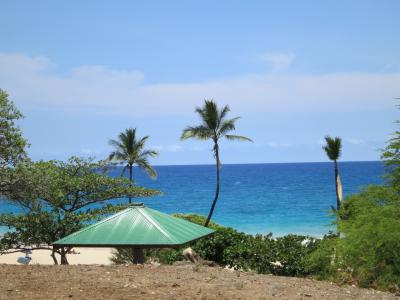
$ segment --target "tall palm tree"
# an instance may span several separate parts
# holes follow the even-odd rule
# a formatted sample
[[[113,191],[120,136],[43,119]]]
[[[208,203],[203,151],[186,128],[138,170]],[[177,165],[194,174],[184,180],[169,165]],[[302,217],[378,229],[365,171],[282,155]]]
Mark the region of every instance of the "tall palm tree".
[[[341,206],[342,198],[342,187],[340,179],[337,160],[338,160],[341,154],[341,148],[342,146],[340,137],[337,137],[333,138],[329,136],[325,136],[326,145],[322,146],[330,160],[334,161],[335,183],[336,188],[337,206],[337,210],[339,210]]]
[[[130,128],[120,133],[117,140],[110,140],[108,143],[116,149],[109,155],[108,161],[124,165],[122,173],[123,175],[128,168],[129,170],[129,179],[132,187],[133,185],[133,165],[136,164],[140,168],[144,170],[151,178],[156,178],[157,174],[153,167],[150,164],[148,160],[149,157],[155,157],[158,155],[158,151],[145,149],[144,150],[145,144],[149,137],[147,136],[139,139],[136,135],[136,128]],[[129,197],[129,203],[131,203],[131,197]]]
[[[216,103],[212,100],[205,100],[203,107],[196,107],[195,112],[200,116],[201,124],[196,126],[189,126],[184,129],[181,136],[181,140],[185,140],[191,138],[195,138],[201,140],[212,140],[213,144],[213,151],[216,162],[216,187],[215,196],[210,210],[204,226],[208,226],[215,208],[218,199],[220,187],[220,171],[221,165],[219,153],[219,140],[224,137],[228,140],[251,141],[253,140],[243,136],[228,134],[235,130],[235,122],[240,118],[238,117],[231,119],[226,119],[227,114],[230,110],[228,106],[225,106],[221,109],[218,108]]]

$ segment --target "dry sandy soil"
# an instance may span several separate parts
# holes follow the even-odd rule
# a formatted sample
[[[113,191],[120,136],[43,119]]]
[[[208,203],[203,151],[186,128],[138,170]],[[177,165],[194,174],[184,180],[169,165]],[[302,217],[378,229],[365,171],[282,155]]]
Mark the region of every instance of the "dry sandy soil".
[[[28,266],[12,265],[0,265],[0,299],[194,299],[339,299],[399,299],[393,294],[347,286],[340,287],[333,284],[305,279],[253,274],[227,270],[217,267],[196,266],[188,263],[183,263],[175,266],[155,265],[133,266],[107,266],[95,265],[55,266],[33,265]]]

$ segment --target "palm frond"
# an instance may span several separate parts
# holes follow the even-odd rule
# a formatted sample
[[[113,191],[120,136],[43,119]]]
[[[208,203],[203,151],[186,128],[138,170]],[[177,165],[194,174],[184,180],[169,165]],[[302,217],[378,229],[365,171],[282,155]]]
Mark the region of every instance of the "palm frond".
[[[150,149],[148,150],[144,150],[144,151],[140,153],[139,157],[142,158],[151,157],[155,157],[159,155],[159,153],[155,150]]]
[[[241,117],[237,117],[232,119],[226,120],[226,116],[230,111],[228,104],[219,110],[216,103],[212,100],[205,100],[203,107],[198,107],[194,110],[201,116],[202,124],[197,126],[189,126],[184,129],[181,136],[181,141],[190,138],[196,138],[202,140],[213,139],[214,143],[218,141],[220,137],[227,136],[227,139],[233,140],[252,141],[249,138],[240,136],[232,135],[226,135],[231,131],[235,131],[235,122]]]
[[[205,104],[204,108],[206,113],[206,120],[205,118],[206,123],[210,129],[212,129],[217,130],[219,122],[219,114],[217,105],[212,99],[210,100],[205,100]]]
[[[221,110],[219,114],[219,120],[222,121],[223,121],[227,114],[230,110],[229,106],[227,105],[225,106],[221,109]]]
[[[212,133],[214,133],[209,128],[203,125],[202,125],[194,127],[190,126],[189,126],[184,129],[180,138],[181,140],[185,140],[189,138],[196,138],[202,140],[206,140],[212,137]]]
[[[326,145],[325,145],[322,147],[326,153],[330,160],[337,161],[341,154],[341,147],[342,147],[341,143],[341,139],[342,138],[338,137],[333,138],[329,136],[325,136]]]
[[[221,125],[218,131],[219,135],[222,136],[226,134],[228,132],[233,131],[237,128],[235,128],[235,122],[241,117],[237,117],[229,120],[224,120]]]
[[[124,175],[126,171],[129,166],[130,165],[125,165],[122,170],[120,176],[123,176]]]
[[[146,144],[145,143],[149,138],[149,136],[146,136],[142,137],[140,140],[139,138],[138,144],[142,145]]]
[[[118,151],[113,151],[115,152],[110,153],[108,160],[110,162],[114,162],[119,163],[124,162],[127,158],[125,154]]]
[[[123,149],[124,147],[122,143],[116,140],[111,139],[111,141],[110,139],[108,143],[111,147],[112,146],[117,149]]]
[[[157,178],[157,174],[155,170],[150,164],[147,159],[141,158],[143,159],[138,159],[136,162],[138,166],[139,167],[145,171],[150,177],[154,179]]]
[[[247,137],[238,135],[225,135],[225,138],[232,141],[234,140],[241,141],[246,141],[253,142],[253,140]]]
[[[120,163],[126,163],[122,171],[124,173],[129,165],[137,164],[142,163],[145,168],[151,167],[146,158],[149,157],[154,157],[159,154],[154,150],[148,149],[144,149],[146,142],[149,138],[148,136],[138,138],[136,134],[136,128],[129,128],[122,132],[118,136],[118,140],[110,140],[109,143],[110,145],[114,146],[115,150],[109,154],[109,160],[111,160]],[[154,177],[154,173],[150,169],[148,172],[150,176]]]

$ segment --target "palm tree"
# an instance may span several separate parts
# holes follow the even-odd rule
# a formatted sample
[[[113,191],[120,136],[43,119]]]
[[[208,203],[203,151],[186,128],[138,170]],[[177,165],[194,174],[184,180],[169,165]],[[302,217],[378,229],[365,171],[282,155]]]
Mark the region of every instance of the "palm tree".
[[[219,140],[224,137],[229,140],[252,141],[252,140],[246,137],[237,135],[227,134],[235,130],[235,122],[240,118],[238,117],[231,119],[226,119],[226,115],[230,110],[228,106],[224,106],[222,109],[218,109],[217,104],[212,100],[205,100],[203,107],[196,107],[195,112],[201,117],[201,124],[193,127],[189,126],[184,129],[181,136],[181,140],[185,140],[189,138],[195,138],[201,140],[212,140],[213,144],[213,151],[216,162],[216,187],[215,196],[210,210],[204,226],[208,226],[215,208],[218,199],[220,187],[220,172],[221,164],[219,154]]]
[[[341,139],[342,138],[338,137],[333,138],[329,136],[325,136],[326,145],[322,147],[325,151],[330,160],[334,161],[335,183],[336,188],[337,206],[337,210],[339,210],[341,206],[342,198],[342,187],[339,175],[338,165],[337,161],[339,158],[341,154]]]
[[[131,186],[133,186],[133,165],[136,164],[140,168],[144,170],[151,178],[156,178],[157,174],[153,167],[150,164],[148,160],[149,157],[155,157],[158,155],[157,151],[144,149],[145,143],[149,137],[147,136],[139,139],[136,135],[136,128],[130,128],[119,134],[118,140],[110,140],[109,144],[115,148],[115,149],[109,156],[108,160],[115,163],[125,165],[123,169],[122,174],[129,168],[129,178]],[[131,203],[131,197],[129,197],[129,203]]]

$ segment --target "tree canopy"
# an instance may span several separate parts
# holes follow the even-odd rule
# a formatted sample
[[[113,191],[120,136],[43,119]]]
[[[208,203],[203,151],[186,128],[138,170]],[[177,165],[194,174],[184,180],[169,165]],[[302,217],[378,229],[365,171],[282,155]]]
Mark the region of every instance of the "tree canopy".
[[[200,117],[201,124],[197,126],[188,126],[184,129],[182,133],[181,138],[183,140],[190,138],[194,138],[202,140],[206,140],[211,139],[215,142],[218,142],[219,139],[224,137],[229,140],[251,141],[251,139],[243,136],[230,134],[228,134],[236,129],[236,121],[241,117],[237,117],[230,119],[226,119],[227,115],[230,111],[230,107],[226,105],[219,110],[216,103],[212,100],[205,100],[203,107],[198,107],[194,110]]]
[[[327,136],[325,137],[326,145],[322,147],[325,151],[330,160],[335,161],[337,161],[339,158],[341,154],[341,138],[339,137],[331,138],[333,137]]]
[[[18,126],[14,122],[24,117],[21,113],[16,107],[13,102],[8,99],[8,94],[4,90],[0,89],[0,168],[3,168],[9,165],[14,165],[26,156],[25,149],[27,145],[27,141],[22,137],[22,133]]]
[[[114,151],[109,155],[109,161],[124,165],[123,173],[127,168],[131,168],[135,163],[140,168],[144,170],[151,178],[156,178],[157,174],[153,167],[151,166],[149,161],[149,157],[155,157],[158,155],[157,151],[150,149],[145,149],[145,144],[149,137],[147,136],[140,138],[137,137],[136,132],[136,128],[130,128],[120,133],[117,140],[110,140],[109,144],[114,147]]]
[[[23,117],[21,113],[12,102],[8,99],[8,95],[4,90],[0,89],[0,196],[13,185],[9,177],[9,169],[16,165],[19,162],[26,158],[26,154],[25,149],[28,145],[26,140],[22,137],[22,133],[20,129],[16,124],[16,122]]]
[[[387,171],[387,177],[392,185],[396,187],[400,187],[400,131],[396,130],[389,141],[388,141],[387,145],[383,151],[381,157],[386,167]],[[400,121],[396,121],[397,124],[400,124]]]
[[[48,249],[53,251],[52,255],[56,262],[54,253],[61,254],[61,263],[67,263],[66,256],[67,249],[60,249],[56,251],[51,247],[51,243],[63,237],[76,231],[89,222],[96,220],[102,216],[119,210],[126,207],[122,205],[112,205],[107,202],[115,198],[128,197],[147,197],[158,194],[158,192],[140,187],[131,187],[128,179],[121,177],[114,178],[107,176],[106,171],[107,165],[103,162],[94,162],[90,159],[84,159],[73,157],[66,162],[58,161],[45,161],[33,162],[27,161],[19,164],[9,172],[13,179],[14,187],[5,194],[6,200],[22,210],[23,214],[0,214],[0,225],[8,227],[13,230],[5,234],[0,240],[0,252],[17,251],[25,249]]]

